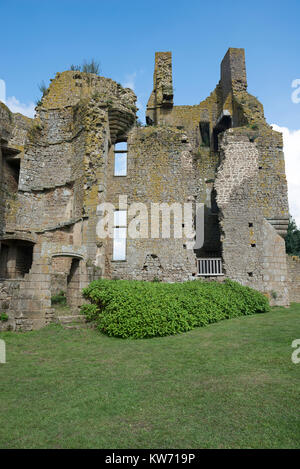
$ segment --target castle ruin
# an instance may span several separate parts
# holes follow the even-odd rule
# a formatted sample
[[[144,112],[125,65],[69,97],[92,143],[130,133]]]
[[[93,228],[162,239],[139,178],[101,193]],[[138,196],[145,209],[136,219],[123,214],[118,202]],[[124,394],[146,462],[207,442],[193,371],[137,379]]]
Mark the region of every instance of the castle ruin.
[[[262,103],[248,93],[244,49],[229,48],[221,64],[220,81],[207,99],[196,105],[173,106],[172,58],[170,52],[156,52],[153,87],[146,111],[146,126],[137,125],[136,96],[132,90],[104,77],[77,71],[67,71],[57,74],[37,106],[34,120],[12,112],[0,101],[0,151],[1,173],[0,232],[0,311],[8,314],[11,327],[15,330],[39,329],[53,320],[51,297],[61,290],[65,292],[69,306],[75,310],[82,304],[81,290],[91,281],[102,277],[148,280],[183,281],[201,278],[216,279],[230,278],[261,291],[269,297],[272,304],[288,306],[291,293],[284,238],[288,227],[289,213],[282,136],[266,123]],[[122,222],[116,222],[114,229],[125,231],[116,256],[117,239],[99,237],[97,231],[99,220],[106,215],[99,208],[105,201],[119,207],[119,198],[126,195],[128,205],[142,203],[149,207],[153,203],[204,203],[204,245],[199,249],[191,249],[186,238],[141,237],[132,239],[126,235],[127,225],[135,215],[128,212]]]

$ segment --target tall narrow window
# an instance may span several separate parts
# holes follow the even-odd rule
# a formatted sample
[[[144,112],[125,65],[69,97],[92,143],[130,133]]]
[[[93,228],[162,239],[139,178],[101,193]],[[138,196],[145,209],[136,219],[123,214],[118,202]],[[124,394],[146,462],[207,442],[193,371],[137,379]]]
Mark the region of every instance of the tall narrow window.
[[[200,132],[202,141],[202,145],[205,146],[209,147],[210,145],[210,127],[209,122],[200,122],[199,126],[200,128]]]
[[[20,170],[20,159],[19,155],[7,153],[6,149],[4,153],[5,158],[3,158],[3,170],[4,182],[6,186],[8,192],[12,194],[16,193],[18,191],[18,187]]]
[[[116,261],[126,260],[126,248],[127,226],[127,211],[125,210],[114,211],[114,227],[113,250],[113,260]]]
[[[114,176],[126,176],[127,174],[127,142],[123,141],[125,142],[120,142],[115,144],[114,155]]]

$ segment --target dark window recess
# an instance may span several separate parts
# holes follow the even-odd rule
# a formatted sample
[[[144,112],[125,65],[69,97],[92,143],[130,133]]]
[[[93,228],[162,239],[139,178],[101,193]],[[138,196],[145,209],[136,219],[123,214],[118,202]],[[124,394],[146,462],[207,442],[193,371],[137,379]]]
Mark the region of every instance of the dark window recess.
[[[253,223],[250,222],[249,225],[249,227],[253,227]]]
[[[80,260],[77,258],[72,258],[72,260],[69,273],[67,277],[67,290],[66,292],[67,304],[72,307],[77,307],[79,299],[78,298],[78,292],[80,292]]]
[[[253,277],[253,272],[248,272],[248,276],[251,277]]]
[[[11,192],[17,192],[18,188],[20,171],[20,158],[12,157],[6,157],[4,160],[4,166],[3,170],[8,190]]]
[[[211,212],[214,214],[218,214],[219,208],[218,210],[217,199],[217,193],[215,189],[214,188],[211,192]]]
[[[203,146],[210,146],[210,127],[209,122],[200,122],[199,126],[200,128],[200,132]]]
[[[69,274],[68,273],[67,280],[67,284],[69,284],[73,281],[75,277],[78,272],[79,263],[79,259],[73,258],[72,261]]]
[[[25,274],[29,273],[32,265],[33,257],[33,244],[29,242],[25,241],[17,240],[10,240],[1,244],[0,263],[0,278],[14,279],[23,278]]]
[[[257,244],[253,243],[252,242],[251,247],[256,247],[256,245]]]
[[[219,134],[232,127],[232,123],[231,116],[226,115],[225,117],[224,115],[213,131],[213,135],[214,151],[218,151],[218,138]]]
[[[148,116],[146,116],[146,125],[148,126],[150,126],[154,125],[154,121]]]
[[[33,255],[33,246],[31,245],[24,245],[22,246],[17,246],[16,255],[16,272],[17,276],[25,277],[24,276],[25,274],[29,272],[32,265]]]
[[[165,94],[163,94],[163,100],[166,101],[172,101],[173,99],[173,95]]]

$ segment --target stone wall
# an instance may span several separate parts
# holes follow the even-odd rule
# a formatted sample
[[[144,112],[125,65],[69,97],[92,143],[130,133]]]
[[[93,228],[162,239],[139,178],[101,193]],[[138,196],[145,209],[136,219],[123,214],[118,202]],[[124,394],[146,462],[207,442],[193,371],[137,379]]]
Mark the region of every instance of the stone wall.
[[[0,163],[1,167],[0,196],[0,240],[3,244],[1,259],[0,304],[8,314],[11,326],[17,330],[39,328],[51,321],[51,295],[64,289],[70,306],[76,310],[82,301],[80,290],[91,281],[100,277],[150,280],[183,281],[197,277],[196,257],[222,257],[225,276],[263,291],[273,304],[288,305],[288,286],[292,298],[296,297],[288,280],[284,241],[289,216],[282,136],[266,124],[262,104],[247,92],[244,49],[229,49],[221,64],[219,82],[208,98],[193,106],[173,106],[172,56],[170,52],[156,52],[152,91],[146,111],[147,127],[136,127],[136,97],[133,91],[109,79],[93,74],[71,71],[56,74],[37,107],[34,120],[11,112],[0,102]],[[183,236],[174,236],[174,219],[171,215],[171,238],[150,232],[151,204],[176,204],[193,203],[195,216],[196,203],[204,204],[204,246],[194,251],[194,241],[185,237],[182,219]],[[120,195],[128,205],[146,203],[147,214],[134,208],[128,211],[128,227],[147,217],[148,233],[135,238],[127,236],[125,261],[112,261],[113,240],[98,237],[97,225],[106,214],[97,207],[104,201],[118,207]],[[127,176],[114,176],[114,148],[121,140],[128,143]],[[33,259],[17,256],[22,243],[33,245]],[[10,246],[12,256],[8,263],[6,255]],[[293,266],[290,278],[298,275]]]
[[[222,234],[222,247],[225,273],[228,277],[262,291],[270,297],[271,303],[282,305],[288,305],[287,272],[285,257],[285,245],[284,240],[264,217],[263,210],[259,203],[266,189],[260,184],[259,171],[260,152],[256,144],[250,140],[246,130],[236,129],[231,129],[226,131],[222,138],[221,147],[222,162],[218,170],[215,185],[217,196],[217,202],[220,212],[220,218]],[[269,196],[268,203],[272,206],[272,200]],[[282,199],[285,200],[285,193]]]
[[[247,87],[247,82],[245,62],[245,54],[244,49],[233,48],[229,48],[226,54],[221,63],[221,79],[223,95],[224,102],[230,92],[234,91],[235,92],[246,91]]]
[[[287,186],[282,148],[282,137],[266,124],[262,105],[252,96],[248,95],[244,49],[229,49],[221,64],[220,82],[208,98],[196,106],[173,106],[173,100],[163,101],[160,83],[165,83],[172,91],[171,68],[171,55],[167,53],[156,54],[152,94],[149,100],[146,114],[149,124],[156,124],[151,128],[134,130],[128,134],[128,173],[126,177],[112,177],[113,151],[109,156],[109,175],[111,183],[106,199],[116,204],[118,194],[128,194],[128,203],[139,201],[169,202],[190,200],[205,203],[205,241],[203,249],[196,253],[199,257],[209,257],[211,252],[223,257],[225,276],[265,292],[274,304],[288,304],[287,277],[284,241],[288,220]],[[192,252],[182,257],[182,246],[175,240],[127,240],[127,258],[125,262],[111,263],[111,243],[107,243],[106,256],[106,275],[147,279],[156,276],[166,280],[183,280],[193,275],[196,255]],[[177,167],[176,148],[173,137],[177,134],[186,145],[181,150],[189,168],[188,172],[183,164]],[[201,124],[205,126],[209,140],[204,140]],[[171,272],[176,259],[179,275]],[[176,192],[175,199],[170,195]]]
[[[171,109],[173,105],[173,95],[172,72],[172,61],[171,52],[156,52],[155,57],[155,64],[153,78],[153,89],[147,105],[146,120],[148,124],[156,124],[160,122],[160,114],[165,109]]]
[[[101,266],[96,265],[97,248],[96,243],[97,206],[106,196],[106,176],[108,152],[112,142],[129,129],[135,121],[136,98],[132,90],[123,88],[114,81],[92,74],[68,71],[57,75],[36,108],[36,117],[32,120],[10,112],[4,105],[0,107],[1,151],[1,187],[3,204],[0,211],[1,220],[1,240],[10,246],[10,252],[16,254],[11,263],[2,254],[3,275],[15,276],[18,287],[9,298],[14,283],[7,285],[7,278],[0,281],[8,295],[5,309],[16,330],[25,330],[39,328],[51,321],[51,295],[57,293],[59,282],[66,293],[68,302],[72,309],[77,309],[82,302],[81,290],[92,280],[102,274]],[[27,233],[34,246],[32,263],[28,272],[27,259],[18,257],[17,246]],[[58,272],[58,258],[67,258],[64,272]],[[7,268],[13,264],[14,271],[10,273]],[[20,174],[14,173],[15,166]]]
[[[151,203],[165,203],[169,204],[195,202],[197,194],[197,188],[195,176],[195,162],[193,157],[192,148],[184,132],[178,129],[170,127],[150,127],[146,128],[135,128],[128,135],[128,161],[127,176],[114,176],[114,160],[113,147],[109,155],[107,179],[108,177],[107,201],[112,203],[118,208],[119,196],[127,195],[128,206],[134,203],[144,203],[147,208],[148,224],[148,238],[128,239],[126,262],[112,261],[112,240],[107,242],[105,275],[115,277],[145,279],[152,280],[155,276],[167,281],[175,281],[186,280],[196,273],[196,259],[193,249],[186,248],[188,240],[184,236],[180,239],[174,239],[172,217],[171,221],[171,238],[151,237]],[[138,214],[129,212],[128,219],[128,226]],[[182,218],[180,226],[185,222]]]
[[[296,256],[291,256],[287,255],[288,282],[288,286],[290,299],[291,302],[295,302],[300,303],[300,258]]]

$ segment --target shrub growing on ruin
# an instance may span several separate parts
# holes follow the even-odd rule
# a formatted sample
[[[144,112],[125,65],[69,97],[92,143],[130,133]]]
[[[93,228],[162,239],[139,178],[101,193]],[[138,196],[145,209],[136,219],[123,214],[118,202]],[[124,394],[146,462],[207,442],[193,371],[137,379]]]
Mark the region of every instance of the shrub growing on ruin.
[[[43,80],[38,86],[39,89],[43,96],[47,93],[47,87],[44,82]]]
[[[3,322],[7,322],[9,318],[7,314],[5,312],[1,312],[3,313],[0,313],[0,321]]]
[[[195,281],[171,284],[160,282],[152,282],[102,279],[93,282],[83,290],[84,297],[88,299],[92,304],[82,306],[82,312],[91,320],[95,321],[99,330],[111,336],[123,338],[141,338],[170,335],[188,331],[196,327],[203,326],[228,318],[265,312],[269,311],[269,303],[264,295],[248,287],[244,287],[233,281],[227,280],[223,283]]]
[[[42,94],[42,96],[41,98],[36,100],[35,102],[37,106],[40,106],[42,102],[42,98],[48,93],[48,89],[44,81],[42,81],[38,86],[39,89]]]
[[[53,305],[55,304],[66,305],[67,301],[66,299],[65,292],[61,291],[57,294],[52,296],[51,299],[51,304]]]
[[[100,64],[93,59],[92,60],[88,62],[86,60],[81,64],[83,65],[76,65],[72,64],[70,67],[71,72],[72,71],[76,71],[88,73],[93,73],[98,75],[100,72]]]
[[[80,65],[76,65],[72,64],[70,67],[70,70],[73,71],[81,71],[81,67]]]

